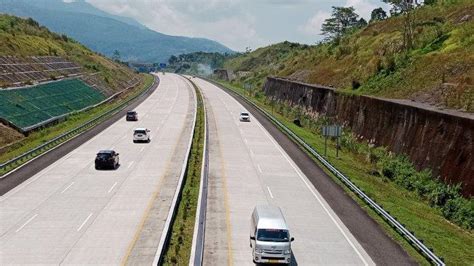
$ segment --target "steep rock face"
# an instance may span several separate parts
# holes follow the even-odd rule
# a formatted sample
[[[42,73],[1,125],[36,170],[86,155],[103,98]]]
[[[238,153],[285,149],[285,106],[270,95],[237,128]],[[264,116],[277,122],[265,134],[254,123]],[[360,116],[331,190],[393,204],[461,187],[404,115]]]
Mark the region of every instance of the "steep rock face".
[[[307,113],[317,116],[322,115],[332,117],[336,121],[351,128],[354,133],[360,137],[371,141],[379,146],[385,146],[395,153],[408,155],[418,169],[430,168],[435,176],[440,176],[446,183],[453,184],[461,182],[464,195],[469,196],[474,194],[474,115],[470,114],[441,111],[425,106],[421,106],[408,101],[382,99],[373,97],[346,94],[338,92],[331,88],[296,82],[278,78],[268,78],[264,86],[264,91],[267,96],[272,97],[291,105],[301,105]]]

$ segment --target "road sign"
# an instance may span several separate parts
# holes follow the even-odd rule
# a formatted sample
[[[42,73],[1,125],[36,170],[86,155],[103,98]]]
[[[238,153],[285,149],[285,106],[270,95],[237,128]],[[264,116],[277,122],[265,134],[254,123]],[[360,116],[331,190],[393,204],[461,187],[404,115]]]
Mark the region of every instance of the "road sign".
[[[166,68],[167,64],[166,66],[166,63],[161,63],[159,64],[160,68]]]
[[[338,125],[334,125],[330,126],[323,126],[322,131],[322,135],[328,137],[337,137],[341,136],[342,132],[342,127]]]
[[[327,156],[327,138],[330,137],[335,137],[337,138],[336,149],[336,157],[338,157],[339,145],[339,138],[342,134],[342,127],[338,125],[332,125],[330,126],[323,126],[322,130],[322,134],[325,138],[325,156]]]

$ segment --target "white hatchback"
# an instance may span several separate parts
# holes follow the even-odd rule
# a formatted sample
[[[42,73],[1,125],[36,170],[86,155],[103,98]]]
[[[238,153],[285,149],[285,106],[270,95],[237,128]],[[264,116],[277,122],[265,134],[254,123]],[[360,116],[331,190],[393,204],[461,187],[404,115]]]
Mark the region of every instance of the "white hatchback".
[[[240,115],[240,121],[245,122],[250,122],[250,116],[248,112],[241,112]]]
[[[150,130],[146,128],[137,128],[134,130],[133,137],[133,141],[134,143],[141,142],[145,142],[149,143],[151,139],[150,138]]]

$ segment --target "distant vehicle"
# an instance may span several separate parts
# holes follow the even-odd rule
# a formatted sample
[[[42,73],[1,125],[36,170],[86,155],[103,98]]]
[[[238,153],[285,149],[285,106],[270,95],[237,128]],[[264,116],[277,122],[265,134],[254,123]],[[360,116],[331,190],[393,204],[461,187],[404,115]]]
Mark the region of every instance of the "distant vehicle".
[[[126,117],[126,121],[138,121],[138,113],[135,111],[127,111]]]
[[[267,205],[257,205],[252,214],[250,232],[250,246],[252,250],[253,259],[254,263],[275,263],[290,264],[292,259],[291,242],[295,240],[290,235],[289,230],[280,208],[275,206]]]
[[[97,155],[95,159],[95,169],[99,170],[100,169],[114,169],[118,168],[119,164],[119,153],[118,153],[113,150],[102,150],[97,153]]]
[[[134,143],[141,142],[145,142],[149,143],[151,141],[150,136],[150,130],[146,128],[137,128],[134,130],[133,137],[133,141]]]
[[[241,112],[240,115],[240,121],[245,122],[250,122],[250,116],[248,112]]]

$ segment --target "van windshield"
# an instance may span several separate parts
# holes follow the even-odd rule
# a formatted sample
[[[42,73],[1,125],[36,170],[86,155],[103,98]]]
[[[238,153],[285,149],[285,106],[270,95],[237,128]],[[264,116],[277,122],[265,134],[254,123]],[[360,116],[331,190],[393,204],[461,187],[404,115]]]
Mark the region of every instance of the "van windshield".
[[[146,134],[146,131],[144,130],[135,130],[134,134]]]
[[[275,229],[259,229],[257,232],[257,240],[261,241],[280,242],[288,242],[289,240],[288,232],[287,230]]]

